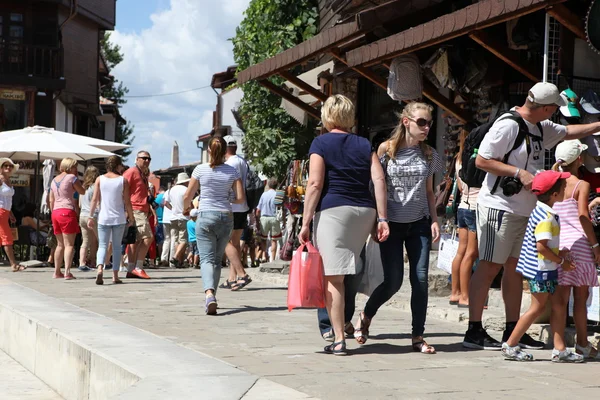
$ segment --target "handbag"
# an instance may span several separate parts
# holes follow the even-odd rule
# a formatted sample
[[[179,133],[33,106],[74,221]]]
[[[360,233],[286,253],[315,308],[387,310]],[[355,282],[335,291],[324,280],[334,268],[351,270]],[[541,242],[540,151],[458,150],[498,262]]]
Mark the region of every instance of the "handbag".
[[[457,253],[459,242],[458,238],[456,236],[456,229],[451,233],[445,233],[441,235],[441,236],[438,254],[437,267],[442,270],[450,274],[452,273],[452,263]]]
[[[10,223],[10,228],[12,236],[14,242],[16,242],[19,240],[19,236],[18,227],[14,224]]]
[[[279,256],[281,260],[286,261],[290,261],[292,260],[294,248],[296,240],[296,220],[295,217],[290,231],[288,234],[287,240],[281,248]]]
[[[311,308],[325,308],[324,271],[322,259],[319,253],[309,241],[299,247],[290,264],[287,301],[288,311],[298,307]]]
[[[446,208],[450,199],[454,182],[455,168],[456,159],[454,158],[451,163],[450,168],[447,175],[443,179],[440,184],[436,187],[435,194],[435,202],[436,214],[441,217],[445,216],[446,212]]]
[[[365,255],[365,263],[361,281],[358,286],[357,291],[366,295],[366,296],[370,296],[377,287],[382,284],[384,279],[383,266],[379,244],[370,236],[366,244]]]
[[[130,226],[125,230],[122,240],[122,244],[127,245],[134,244],[136,243],[137,233],[137,228],[135,224],[134,224]]]

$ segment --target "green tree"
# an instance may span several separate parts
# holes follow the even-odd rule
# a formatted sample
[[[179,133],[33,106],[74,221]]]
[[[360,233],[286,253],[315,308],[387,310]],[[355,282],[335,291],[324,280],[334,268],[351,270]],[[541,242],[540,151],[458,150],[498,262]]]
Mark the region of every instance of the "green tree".
[[[290,160],[305,156],[315,131],[315,120],[310,120],[308,126],[303,126],[293,119],[280,107],[281,99],[254,81],[242,85],[244,96],[239,110],[245,132],[244,145],[246,155],[252,160],[254,165],[266,175],[283,177]],[[250,66],[273,56],[306,40],[315,35],[318,29],[318,9],[316,0],[252,0],[245,14],[245,18],[236,30],[236,36],[232,39],[234,47],[234,58],[240,71]],[[271,77],[270,81],[279,86],[285,80],[279,77]]]
[[[128,101],[124,98],[130,90],[124,84],[117,79],[113,77],[109,84],[104,85],[101,90],[101,95],[106,98],[112,101],[119,106],[125,105]],[[110,42],[110,33],[107,31],[101,41],[101,52],[109,68],[112,69],[123,61],[124,57],[119,46]],[[133,135],[134,126],[129,123],[130,122],[117,121],[115,141],[123,144],[132,145],[135,138]],[[131,153],[131,149],[125,149],[116,152],[126,159]]]

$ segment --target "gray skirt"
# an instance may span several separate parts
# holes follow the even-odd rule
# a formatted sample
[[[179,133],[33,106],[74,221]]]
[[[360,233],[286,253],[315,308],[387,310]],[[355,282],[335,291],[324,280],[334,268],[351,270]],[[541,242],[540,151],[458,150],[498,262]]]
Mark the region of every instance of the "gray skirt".
[[[376,212],[374,208],[350,206],[342,206],[332,208],[316,213],[314,218],[313,241],[323,260],[325,276],[346,275],[355,275],[361,251],[374,225],[376,218]]]

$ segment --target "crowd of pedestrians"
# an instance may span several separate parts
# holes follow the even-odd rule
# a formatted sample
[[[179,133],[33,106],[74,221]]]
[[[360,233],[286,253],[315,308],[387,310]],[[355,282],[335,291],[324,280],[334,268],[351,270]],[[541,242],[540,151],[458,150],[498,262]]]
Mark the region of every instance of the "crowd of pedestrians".
[[[527,329],[550,303],[554,346],[550,359],[557,362],[579,362],[598,356],[598,350],[587,341],[586,302],[590,287],[598,286],[596,267],[600,260],[600,247],[589,212],[600,203],[594,199],[600,180],[590,176],[585,140],[600,130],[600,123],[560,125],[550,120],[568,102],[553,84],[539,83],[532,87],[524,103],[496,119],[482,138],[473,157],[475,164],[463,165],[465,144],[470,135],[465,129],[453,172],[461,195],[456,215],[459,245],[452,267],[452,290],[450,304],[469,309],[469,324],[462,343],[465,348],[500,351],[505,358],[521,361],[534,359],[527,349],[542,349],[545,344],[527,335]],[[445,170],[438,152],[426,143],[433,124],[433,108],[426,103],[410,102],[404,107],[394,132],[374,150],[368,140],[352,133],[355,122],[355,105],[344,95],[332,95],[322,106],[322,123],[327,132],[314,139],[309,151],[310,161],[299,243],[313,242],[323,260],[326,307],[317,311],[321,337],[331,343],[323,350],[334,355],[347,355],[346,337],[354,337],[361,346],[369,340],[369,330],[378,311],[401,287],[404,280],[404,250],[408,260],[412,315],[411,348],[417,353],[436,354],[435,347],[425,340],[428,294],[429,257],[432,245],[441,238],[434,191],[434,176]],[[177,269],[186,262],[201,269],[206,315],[217,314],[217,289],[239,290],[253,281],[245,270],[248,255],[255,256],[255,229],[259,247],[274,258],[283,233],[275,204],[278,179],[271,178],[255,209],[250,209],[246,193],[250,169],[246,160],[237,155],[237,141],[232,136],[211,138],[208,145],[210,162],[196,166],[191,176],[180,172],[170,189],[158,188],[157,196],[148,181],[151,156],[146,150],[138,152],[133,167],[126,169],[118,156],[108,158],[104,176],[91,166],[79,181],[76,161],[66,157],[60,164],[60,174],[52,180],[49,198],[52,225],[51,231],[57,239],[54,278],[75,279],[71,271],[76,233],[83,234],[79,270],[85,270],[87,261],[97,270],[96,284],[103,284],[103,270],[112,264],[112,282],[118,285],[122,255],[127,254],[126,278],[150,279],[143,267],[151,245],[155,241],[161,261]],[[13,193],[9,177],[17,167],[9,158],[0,161],[0,237],[14,272],[25,269],[14,260],[10,223],[15,220],[10,211]],[[365,244],[369,236],[378,244],[384,279],[373,291],[354,324],[355,299],[361,271],[365,268]],[[506,322],[501,342],[490,336],[482,325],[482,317],[490,285],[501,270]],[[575,352],[567,348],[564,341],[566,306],[572,290],[574,301],[574,317],[577,334]],[[524,279],[532,296],[530,310],[520,316]],[[484,172],[481,184],[469,186],[465,178],[472,167]],[[556,163],[551,171],[544,171],[546,149],[555,149]],[[220,285],[221,271],[226,259],[229,263],[229,276]],[[133,231],[135,236],[127,247],[121,241]],[[39,225],[31,216],[27,223]]]

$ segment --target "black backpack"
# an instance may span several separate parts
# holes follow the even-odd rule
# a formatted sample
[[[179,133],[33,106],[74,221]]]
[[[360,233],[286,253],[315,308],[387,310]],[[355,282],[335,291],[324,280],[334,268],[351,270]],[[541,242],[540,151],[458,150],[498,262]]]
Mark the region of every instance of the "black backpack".
[[[489,131],[495,122],[501,119],[509,119],[519,123],[519,131],[514,144],[510,151],[504,157],[503,162],[506,163],[510,154],[521,146],[527,135],[530,135],[527,125],[519,113],[515,111],[509,111],[504,113],[494,120],[483,124],[473,129],[468,135],[464,142],[461,163],[462,166],[459,174],[460,178],[468,187],[477,188],[481,188],[487,172],[476,167],[476,160],[479,148],[485,136]],[[543,136],[543,129],[539,122],[537,125],[540,132]],[[492,193],[496,190],[499,180],[498,178]]]
[[[247,204],[250,210],[252,210],[257,207],[261,196],[264,192],[265,188],[265,183],[261,180],[256,171],[251,170],[249,165],[245,160],[247,168],[247,172],[245,186],[245,191]]]

